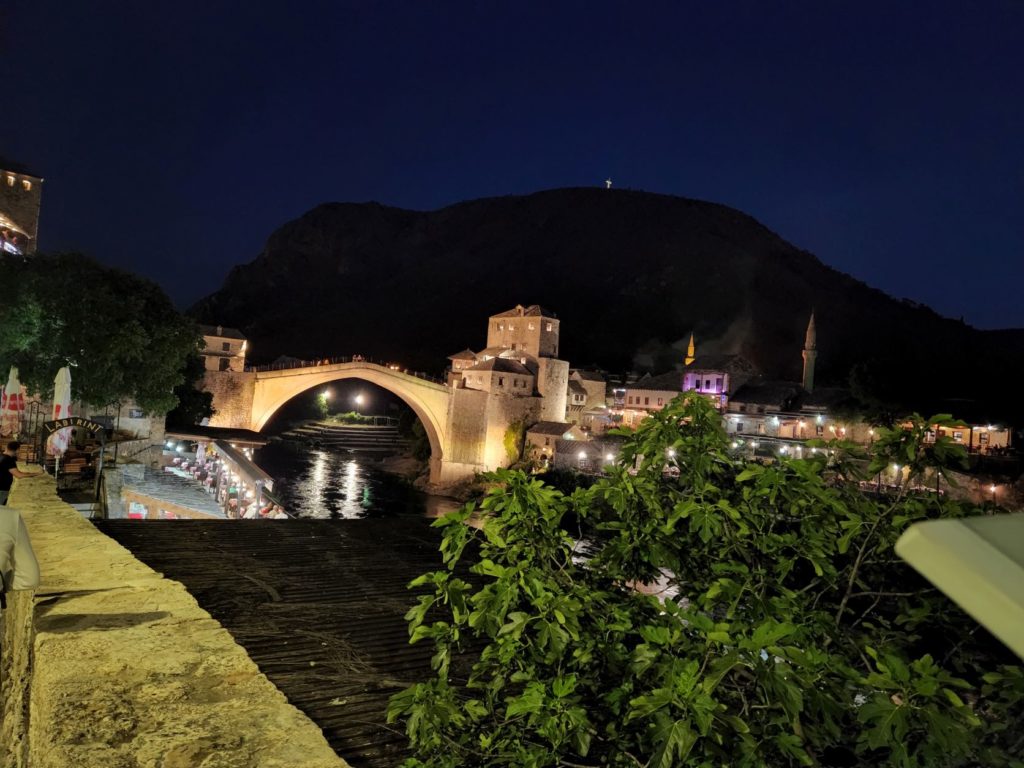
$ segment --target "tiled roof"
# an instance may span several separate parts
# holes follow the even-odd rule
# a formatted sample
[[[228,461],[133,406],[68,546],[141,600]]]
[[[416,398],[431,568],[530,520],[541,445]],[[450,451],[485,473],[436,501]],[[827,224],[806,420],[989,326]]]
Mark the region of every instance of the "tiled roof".
[[[130,473],[124,473],[124,488],[155,499],[161,500],[205,514],[217,517],[225,517],[224,512],[211,495],[205,492],[196,482],[168,472],[143,467],[141,477]]]
[[[576,369],[572,372],[582,380],[599,382],[604,383],[607,381],[599,371],[589,371]]]
[[[17,174],[28,176],[38,179],[42,178],[30,170],[22,164],[8,159],[4,157],[0,157],[0,170],[2,170]]]
[[[798,401],[798,407],[802,407],[822,409],[831,409],[850,403],[855,399],[849,390],[842,388],[825,388],[817,388],[812,392],[803,392]]]
[[[494,357],[478,363],[462,370],[466,372],[489,371],[512,373],[523,375],[532,375],[527,368],[517,361],[504,358]]]
[[[568,387],[569,391],[575,394],[579,394],[585,396],[588,394],[586,389],[579,382],[574,380],[569,380]]]
[[[212,336],[220,338],[229,338],[243,340],[247,338],[239,329],[221,326],[199,325],[200,332],[205,336]]]
[[[773,381],[754,384],[747,384],[739,388],[730,398],[730,402],[775,406],[779,408],[788,408],[791,404],[802,392],[800,385],[792,382]]]
[[[468,348],[447,357],[451,360],[475,360],[478,355]]]
[[[545,421],[535,424],[527,429],[527,433],[561,436],[568,432],[574,425],[569,423]]]
[[[737,354],[719,354],[717,355],[698,355],[694,362],[684,368],[684,372],[707,372],[754,375],[758,373],[758,369],[746,358]]]
[[[627,387],[627,389],[676,392],[677,393],[682,391],[683,373],[678,371],[670,371],[670,372],[654,376],[647,375]]]
[[[557,318],[556,314],[545,309],[537,305],[530,305],[526,307],[520,305],[510,310],[493,315],[491,317],[503,318],[506,317],[521,317],[525,316],[534,317],[541,316],[539,317]]]

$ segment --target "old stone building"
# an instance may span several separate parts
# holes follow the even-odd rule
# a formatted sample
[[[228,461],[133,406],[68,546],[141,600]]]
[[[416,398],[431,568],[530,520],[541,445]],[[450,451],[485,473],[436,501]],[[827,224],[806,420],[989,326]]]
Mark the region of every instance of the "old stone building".
[[[569,363],[557,358],[559,343],[559,322],[553,313],[537,305],[518,305],[513,309],[491,316],[488,321],[487,346],[480,352],[465,350],[449,357],[453,363],[447,380],[455,387],[527,398],[537,398],[537,420],[565,422],[568,396]]]
[[[37,249],[38,227],[41,203],[42,178],[30,172],[22,165],[0,158],[0,251],[17,255],[26,255],[34,253]]]
[[[221,326],[199,325],[205,344],[200,353],[204,360],[206,371],[224,371],[241,372],[245,370],[245,360],[247,349],[247,339],[238,329]]]

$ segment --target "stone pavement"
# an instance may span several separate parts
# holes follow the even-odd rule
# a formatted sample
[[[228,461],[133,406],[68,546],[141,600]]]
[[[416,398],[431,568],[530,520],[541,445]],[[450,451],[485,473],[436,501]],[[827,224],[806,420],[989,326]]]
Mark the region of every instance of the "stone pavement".
[[[319,729],[283,697],[221,625],[210,617],[181,586],[150,569],[57,498],[52,477],[16,480],[9,503],[24,514],[42,571],[42,584],[32,603],[25,594],[17,596],[4,618],[4,678],[3,724],[0,730],[0,768],[275,768],[344,768],[348,765],[331,750]],[[32,658],[18,657],[18,634],[31,637]],[[34,612],[34,632],[27,632],[25,617]]]

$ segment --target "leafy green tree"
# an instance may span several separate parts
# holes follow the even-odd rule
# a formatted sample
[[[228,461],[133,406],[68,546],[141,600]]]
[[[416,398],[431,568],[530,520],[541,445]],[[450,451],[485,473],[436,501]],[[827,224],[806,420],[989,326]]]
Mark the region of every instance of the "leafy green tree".
[[[203,419],[211,417],[215,412],[212,406],[213,394],[197,388],[204,374],[205,368],[203,359],[197,352],[188,356],[184,366],[182,383],[174,388],[174,394],[178,402],[177,406],[167,414],[167,425],[173,427],[185,427],[201,423]]]
[[[522,473],[504,470],[491,476],[498,483],[477,508],[471,504],[441,520],[444,569],[421,576],[412,585],[426,591],[407,615],[412,642],[434,642],[433,677],[392,697],[388,718],[403,720],[415,754],[407,766],[442,768],[461,766],[771,767],[790,766],[1023,766],[1024,673],[1007,651],[895,556],[892,545],[907,526],[921,519],[976,514],[980,511],[937,496],[910,492],[910,479],[890,497],[864,493],[855,481],[857,460],[839,446],[799,459],[754,464],[731,454],[718,414],[701,396],[680,397],[627,436],[618,466],[590,487],[567,496]],[[922,431],[881,439],[884,446],[937,460],[956,456],[920,446]],[[565,527],[571,512],[588,533],[571,536]],[[481,532],[464,524],[476,513],[484,518]]]
[[[177,404],[173,389],[183,382],[186,359],[197,350],[200,338],[196,324],[179,314],[161,289],[149,281],[120,270],[106,267],[78,253],[49,256],[37,255],[27,260],[0,258],[0,284],[5,288],[0,314],[0,367],[18,365],[23,382],[31,392],[51,393],[57,369],[67,364],[72,367],[72,396],[97,406],[131,398],[148,412],[167,412]]]

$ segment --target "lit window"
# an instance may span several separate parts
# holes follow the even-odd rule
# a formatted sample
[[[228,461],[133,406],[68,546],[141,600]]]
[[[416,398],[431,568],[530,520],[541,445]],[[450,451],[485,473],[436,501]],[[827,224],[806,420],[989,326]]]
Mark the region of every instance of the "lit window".
[[[533,322],[529,322],[528,325],[528,329],[531,331],[535,330],[535,325]]]
[[[31,181],[27,180],[28,179],[23,179],[22,182],[23,188],[26,192],[31,190]]]
[[[509,332],[510,331],[514,331],[515,329],[514,324],[510,323],[508,327]]]
[[[546,331],[548,332],[552,332],[553,330],[553,323],[547,321],[546,326]]]
[[[15,182],[15,178],[12,174],[7,176],[7,180],[8,186],[9,186],[13,187]]]

